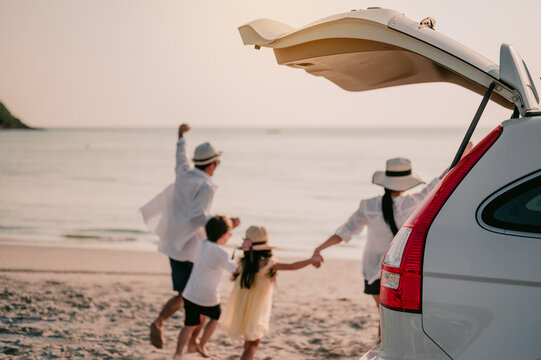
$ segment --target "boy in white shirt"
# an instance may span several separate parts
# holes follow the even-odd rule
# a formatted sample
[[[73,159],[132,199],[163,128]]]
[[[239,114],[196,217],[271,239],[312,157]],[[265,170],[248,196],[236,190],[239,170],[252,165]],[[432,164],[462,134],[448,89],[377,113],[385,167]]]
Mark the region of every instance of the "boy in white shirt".
[[[223,247],[231,236],[232,222],[229,218],[222,216],[215,216],[208,221],[205,227],[207,238],[201,244],[190,277],[182,295],[184,300],[185,316],[185,325],[179,334],[176,352],[174,356],[175,360],[181,359],[185,347],[201,320],[201,315],[210,317],[196,350],[205,357],[209,357],[206,345],[216,328],[221,313],[220,298],[218,286],[224,270],[233,273],[238,265],[230,259],[230,255]]]

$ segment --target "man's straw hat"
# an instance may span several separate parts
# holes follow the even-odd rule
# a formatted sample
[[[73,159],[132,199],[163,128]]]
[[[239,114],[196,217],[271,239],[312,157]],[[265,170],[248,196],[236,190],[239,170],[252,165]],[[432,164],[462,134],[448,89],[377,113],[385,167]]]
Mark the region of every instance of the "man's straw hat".
[[[195,165],[205,165],[210,163],[216,160],[223,152],[221,151],[217,151],[210,143],[206,142],[206,143],[201,144],[195,149],[194,154],[193,161]]]

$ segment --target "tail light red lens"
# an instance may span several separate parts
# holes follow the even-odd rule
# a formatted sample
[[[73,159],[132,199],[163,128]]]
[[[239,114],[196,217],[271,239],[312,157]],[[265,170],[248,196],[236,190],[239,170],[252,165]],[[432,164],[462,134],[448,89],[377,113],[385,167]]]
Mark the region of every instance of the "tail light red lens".
[[[469,154],[464,157],[441,182],[440,186],[435,188],[411,216],[394,238],[388,250],[382,265],[380,300],[382,306],[400,311],[415,312],[421,312],[422,268],[424,250],[427,233],[434,219],[452,193],[476,163],[486,152],[502,133],[503,128],[498,126],[474,147]]]

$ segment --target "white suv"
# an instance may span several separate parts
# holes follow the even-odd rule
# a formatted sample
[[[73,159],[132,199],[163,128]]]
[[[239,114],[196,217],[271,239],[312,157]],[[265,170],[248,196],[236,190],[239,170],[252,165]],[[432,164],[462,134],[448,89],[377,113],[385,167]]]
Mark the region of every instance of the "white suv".
[[[375,8],[339,14],[315,22],[298,30],[272,20],[261,19],[239,27],[244,44],[273,48],[278,64],[302,69],[311,74],[325,77],[346,90],[360,91],[414,83],[442,81],[451,82],[485,96],[457,152],[461,154],[474,130],[487,102],[492,100],[513,111],[513,115],[490,133],[462,160],[456,155],[452,170],[424,201],[395,237],[384,260],[381,285],[381,306],[382,342],[364,355],[364,359],[541,359],[541,314],[538,310],[541,299],[541,117],[538,94],[525,64],[512,46],[502,44],[499,65],[432,29],[430,18],[419,24],[392,10]]]

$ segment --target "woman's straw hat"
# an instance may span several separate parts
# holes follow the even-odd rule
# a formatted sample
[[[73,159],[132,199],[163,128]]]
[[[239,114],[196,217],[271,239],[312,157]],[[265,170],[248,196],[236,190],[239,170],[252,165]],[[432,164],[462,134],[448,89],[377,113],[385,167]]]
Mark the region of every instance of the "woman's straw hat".
[[[222,153],[222,151],[217,151],[210,143],[206,142],[206,143],[201,144],[195,149],[194,154],[193,161],[195,165],[205,165],[210,163],[216,160]]]
[[[386,171],[376,171],[373,176],[372,183],[379,185],[393,191],[405,191],[425,182],[416,174],[412,173],[411,161],[409,159],[401,158],[393,158],[386,161]]]
[[[243,250],[248,250],[251,248],[253,251],[270,250],[274,248],[268,244],[268,233],[265,227],[261,226],[250,226],[246,231],[244,239],[245,242],[242,247]]]

